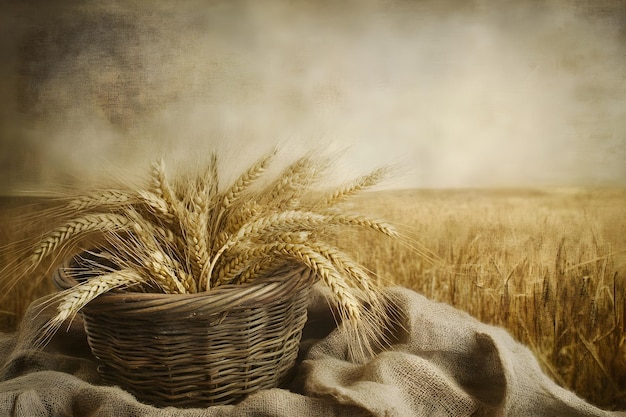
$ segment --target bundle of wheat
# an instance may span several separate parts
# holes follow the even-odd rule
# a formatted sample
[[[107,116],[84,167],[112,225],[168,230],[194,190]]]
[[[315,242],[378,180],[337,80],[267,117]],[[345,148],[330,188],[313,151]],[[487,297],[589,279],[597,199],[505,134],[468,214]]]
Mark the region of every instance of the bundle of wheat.
[[[169,178],[162,160],[154,163],[147,184],[131,189],[109,189],[70,199],[65,210],[73,217],[43,237],[32,253],[30,260],[32,268],[51,255],[68,254],[86,237],[98,234],[106,238],[105,262],[91,265],[95,276],[61,292],[52,300],[59,301],[58,313],[44,329],[42,340],[49,338],[61,324],[98,296],[112,290],[174,294],[188,294],[211,291],[222,286],[252,283],[277,271],[305,267],[314,273],[329,289],[341,322],[353,328],[357,345],[353,356],[364,355],[363,346],[367,349],[368,331],[380,327],[381,321],[387,320],[379,289],[366,270],[329,242],[329,237],[346,227],[365,228],[391,238],[398,238],[398,232],[389,224],[346,211],[344,203],[352,196],[379,183],[388,173],[388,168],[381,168],[326,193],[317,191],[315,187],[324,177],[327,161],[308,155],[296,160],[271,181],[259,183],[277,152],[274,151],[255,162],[228,187],[221,189],[219,185],[217,158],[214,154],[205,170],[195,177]]]

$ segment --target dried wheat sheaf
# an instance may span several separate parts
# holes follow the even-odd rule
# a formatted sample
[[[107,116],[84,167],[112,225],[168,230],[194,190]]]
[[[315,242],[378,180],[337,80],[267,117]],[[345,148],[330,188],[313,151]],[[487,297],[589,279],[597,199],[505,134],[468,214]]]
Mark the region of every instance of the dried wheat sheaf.
[[[381,340],[381,336],[367,333],[380,331],[380,326],[389,320],[387,300],[383,300],[379,285],[364,268],[331,243],[331,238],[346,228],[363,228],[392,239],[401,237],[390,224],[348,211],[345,203],[353,196],[379,183],[390,171],[386,168],[381,168],[327,192],[319,189],[329,162],[309,155],[299,158],[273,178],[266,178],[268,168],[276,155],[274,151],[255,162],[228,187],[222,188],[218,176],[218,159],[214,154],[205,168],[195,175],[169,177],[164,162],[160,160],[152,165],[149,180],[139,186],[126,189],[108,189],[73,198],[64,206],[69,219],[43,237],[33,251],[29,261],[33,268],[47,257],[65,256],[85,238],[97,234],[105,238],[101,255],[106,258],[106,265],[93,264],[94,277],[58,294],[52,301],[58,302],[58,313],[44,326],[44,339],[49,338],[63,322],[74,317],[81,308],[100,295],[112,290],[185,294],[209,291],[220,286],[250,283],[286,268],[310,268],[327,287],[338,321],[349,327],[359,340]]]

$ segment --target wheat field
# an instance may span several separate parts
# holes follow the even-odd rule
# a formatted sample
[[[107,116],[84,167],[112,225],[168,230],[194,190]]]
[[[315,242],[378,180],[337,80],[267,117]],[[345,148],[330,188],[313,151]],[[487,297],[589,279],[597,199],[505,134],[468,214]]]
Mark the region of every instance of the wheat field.
[[[608,408],[626,409],[626,341],[624,335],[626,256],[626,190],[622,189],[571,189],[454,190],[405,190],[370,192],[354,198],[354,209],[389,221],[420,245],[432,252],[429,260],[401,242],[379,239],[370,233],[352,232],[337,237],[337,244],[381,279],[416,290],[431,299],[451,304],[485,322],[503,327],[535,353],[545,372],[558,383],[597,405]],[[47,230],[45,220],[26,229],[16,220],[32,213],[36,215],[55,205],[54,201],[26,198],[3,198],[0,202],[0,244],[9,249],[0,252],[1,266],[11,262],[20,241]],[[20,282],[0,308],[0,331],[14,331],[30,301],[54,290],[49,278],[39,282],[34,278]],[[35,275],[44,275],[51,265],[42,265]]]
[[[361,238],[355,258],[380,276],[420,292],[431,299],[451,304],[485,322],[504,327],[518,340],[532,349],[545,371],[553,380],[593,403],[608,408],[626,409],[626,344],[624,334],[626,258],[626,189],[529,189],[519,190],[396,191],[372,193],[358,200],[358,204],[396,224],[401,232],[409,233],[439,257],[436,263],[425,262],[406,248],[393,244],[380,246]]]

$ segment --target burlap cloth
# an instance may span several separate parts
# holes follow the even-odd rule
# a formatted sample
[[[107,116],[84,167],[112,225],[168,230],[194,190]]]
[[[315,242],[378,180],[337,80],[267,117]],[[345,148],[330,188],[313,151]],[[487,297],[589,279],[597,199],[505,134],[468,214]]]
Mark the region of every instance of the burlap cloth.
[[[304,332],[295,378],[289,387],[258,392],[236,405],[210,407],[203,409],[156,408],[139,402],[120,388],[101,385],[79,320],[75,321],[69,331],[61,330],[43,352],[32,349],[32,328],[45,321],[48,313],[35,315],[32,308],[17,333],[0,335],[0,416],[290,416],[526,416],[583,416],[626,415],[626,412],[607,412],[594,407],[553,383],[540,369],[536,360],[529,350],[516,342],[502,329],[486,325],[447,305],[433,302],[407,289],[395,288],[390,290],[404,318],[395,332],[392,345],[361,366],[347,360],[347,337],[335,327],[326,302],[317,288],[310,304],[309,321]]]

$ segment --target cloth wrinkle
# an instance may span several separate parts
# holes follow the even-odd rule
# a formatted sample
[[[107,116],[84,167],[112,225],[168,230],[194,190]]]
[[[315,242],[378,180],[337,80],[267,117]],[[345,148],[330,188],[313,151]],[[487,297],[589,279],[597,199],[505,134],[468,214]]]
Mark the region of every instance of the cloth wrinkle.
[[[380,337],[390,342],[366,363],[353,363],[346,358],[351,338],[347,331],[335,324],[322,288],[315,285],[293,378],[289,386],[259,391],[236,404],[191,409],[157,408],[141,402],[121,388],[101,385],[95,360],[90,353],[81,321],[78,316],[68,331],[61,329],[44,349],[33,349],[34,326],[40,325],[54,311],[30,310],[16,334],[0,334],[0,414],[19,417],[58,416],[181,416],[185,417],[272,416],[373,416],[380,417],[435,416],[626,416],[626,412],[601,410],[557,385],[543,373],[531,351],[517,342],[503,329],[485,324],[448,305],[431,301],[413,291],[398,287],[387,289],[386,296],[394,302],[398,323]],[[27,317],[37,317],[31,323]]]

